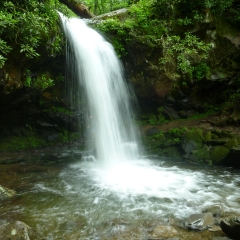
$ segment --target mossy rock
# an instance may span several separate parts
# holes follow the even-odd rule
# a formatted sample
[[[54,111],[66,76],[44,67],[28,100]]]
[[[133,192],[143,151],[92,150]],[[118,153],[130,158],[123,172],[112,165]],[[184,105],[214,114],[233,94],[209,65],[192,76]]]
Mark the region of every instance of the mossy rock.
[[[167,147],[163,149],[162,148],[162,153],[164,157],[168,160],[174,161],[178,161],[183,160],[183,154],[181,148],[177,147],[170,146],[168,147]]]
[[[204,142],[208,142],[209,141],[212,139],[212,135],[211,131],[207,131],[203,133],[203,138]]]
[[[238,142],[240,145],[240,135],[238,134],[239,135],[234,135],[233,138],[235,138]]]
[[[210,159],[209,148],[208,146],[204,145],[201,149],[197,150],[195,150],[191,153],[195,154],[198,159]]]
[[[218,134],[220,138],[232,138],[232,134],[230,132],[226,131],[219,131]]]
[[[229,138],[218,138],[210,140],[207,142],[213,146],[224,145],[229,141]]]
[[[201,149],[202,148],[203,134],[203,130],[201,129],[192,129],[188,131],[184,134],[182,146],[184,150],[186,153],[190,153],[195,150]]]
[[[233,139],[229,139],[226,143],[225,146],[231,148],[233,148],[239,146],[238,140],[234,138]]]
[[[222,162],[227,157],[230,152],[230,149],[228,147],[224,146],[217,146],[213,148],[210,154],[210,159],[211,159],[213,163],[217,164]]]

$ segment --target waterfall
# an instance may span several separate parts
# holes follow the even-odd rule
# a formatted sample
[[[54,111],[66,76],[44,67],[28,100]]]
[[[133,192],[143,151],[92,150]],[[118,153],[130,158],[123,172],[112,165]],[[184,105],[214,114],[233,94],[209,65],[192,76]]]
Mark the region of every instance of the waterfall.
[[[100,34],[88,26],[83,20],[76,18],[69,19],[59,13],[67,40],[70,53],[67,53],[67,64],[75,81],[79,81],[79,85],[83,88],[88,111],[85,117],[88,142],[93,142],[93,147],[96,153],[98,160],[106,165],[122,162],[131,159],[136,159],[138,156],[138,147],[135,127],[132,118],[132,110],[130,106],[129,94],[130,94],[128,87],[124,80],[122,67],[111,44],[104,39]],[[80,91],[78,88],[73,91]]]

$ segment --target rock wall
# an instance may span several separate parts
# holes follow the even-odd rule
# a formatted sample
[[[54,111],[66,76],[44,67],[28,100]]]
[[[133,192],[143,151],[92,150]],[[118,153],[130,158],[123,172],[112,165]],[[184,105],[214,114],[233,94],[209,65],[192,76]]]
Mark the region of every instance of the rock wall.
[[[65,56],[60,56],[51,59],[47,58],[43,59],[40,64],[34,61],[31,63],[14,64],[13,61],[9,61],[0,71],[0,112],[1,116],[0,121],[0,152],[5,151],[12,151],[54,145],[61,142],[67,142],[81,137],[81,125],[79,121],[79,111],[76,109],[70,109],[68,100],[66,96],[64,74],[65,76]]]
[[[133,85],[143,111],[145,113],[149,111],[157,115],[159,107],[167,120],[182,118],[186,118],[195,114],[206,112],[218,108],[222,116],[228,116],[226,124],[239,122],[240,117],[232,102],[238,102],[239,98],[237,90],[240,86],[239,84],[240,74],[240,28],[231,25],[223,19],[209,19],[204,22],[199,23],[183,28],[176,26],[172,29],[173,35],[182,36],[188,31],[202,42],[210,45],[209,55],[207,61],[202,65],[196,66],[192,77],[187,76],[180,72],[178,67],[173,62],[177,60],[173,58],[166,71],[161,65],[161,59],[166,58],[166,50],[164,46],[164,34],[156,43],[151,45],[144,43],[141,38],[135,38],[135,40],[126,44],[128,55],[122,58],[124,63],[128,80]],[[197,58],[190,54],[188,59]],[[220,116],[218,120],[220,123],[222,119]]]

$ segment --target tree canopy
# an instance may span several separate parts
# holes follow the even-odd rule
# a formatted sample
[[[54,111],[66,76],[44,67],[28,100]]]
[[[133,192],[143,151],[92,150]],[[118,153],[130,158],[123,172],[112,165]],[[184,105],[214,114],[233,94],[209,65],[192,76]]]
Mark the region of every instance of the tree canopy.
[[[208,12],[217,16],[224,16],[230,22],[236,25],[240,25],[240,4],[238,0],[20,0],[16,1],[6,0],[1,0],[0,9],[0,68],[4,65],[9,56],[30,58],[38,58],[40,54],[44,52],[48,55],[54,56],[61,51],[61,47],[64,39],[61,35],[62,34],[58,23],[58,15],[56,9],[69,16],[74,14],[69,9],[70,4],[84,4],[89,7],[89,11],[97,15],[124,7],[130,7],[130,11],[132,15],[133,20],[117,31],[124,30],[134,27],[144,34],[150,36],[162,34],[167,25],[161,21],[165,19],[170,22],[177,19],[179,25],[186,25],[191,24],[195,21],[199,21],[203,20]]]

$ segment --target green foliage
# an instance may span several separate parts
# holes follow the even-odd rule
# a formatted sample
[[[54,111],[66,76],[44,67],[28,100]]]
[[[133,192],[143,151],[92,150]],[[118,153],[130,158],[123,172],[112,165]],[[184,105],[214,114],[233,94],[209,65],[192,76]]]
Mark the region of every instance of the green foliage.
[[[52,79],[48,76],[46,75],[48,74],[41,74],[34,82],[34,84],[33,84],[35,88],[37,88],[41,90],[45,90],[45,89],[50,87],[53,86],[54,86],[54,80]]]
[[[58,113],[62,113],[70,115],[74,114],[73,113],[67,109],[62,107],[58,107],[52,106],[52,108],[51,108],[54,112]]]
[[[61,4],[57,1],[51,0],[46,0],[42,1],[34,0],[8,1],[6,0],[0,4],[0,67],[2,67],[10,54],[12,54],[21,59],[23,56],[27,58],[38,58],[43,53],[50,56],[54,56],[61,51],[63,41],[62,32],[58,24],[58,15],[55,9],[65,12],[66,7]]]
[[[125,44],[134,41],[140,36],[139,40],[148,45],[153,46],[159,42],[159,39],[166,31],[165,27],[162,21],[159,20],[154,17],[155,12],[154,8],[153,1],[140,0],[137,4],[133,4],[129,9],[129,15],[128,19],[124,21],[120,21],[119,19],[108,19],[101,22],[97,24],[96,28],[103,33],[108,35],[112,42],[116,51],[119,57],[127,55]]]
[[[74,133],[72,133],[66,130],[67,129],[62,129],[62,133],[60,134],[61,138],[61,141],[66,142],[73,141],[77,139],[78,138],[78,134]]]
[[[172,137],[181,138],[183,135],[187,130],[187,128],[185,127],[181,127],[179,128],[173,128],[168,131],[168,134],[172,136]]]
[[[49,73],[42,73],[37,76],[37,78],[28,68],[26,71],[24,85],[27,87],[32,87],[40,90],[44,90],[50,87],[55,85],[54,82],[54,81]]]
[[[27,137],[20,136],[22,137],[13,136],[0,143],[0,150],[3,151],[14,151],[18,150],[31,149],[31,148],[47,146],[48,145],[46,141],[36,136],[25,136]]]
[[[155,16],[155,4],[154,6],[155,1],[151,1],[141,0],[136,5],[132,5],[129,9],[130,15],[132,19],[132,24],[134,28],[135,33],[139,34],[143,34],[147,41],[150,41],[160,38],[166,31],[165,27],[162,21]]]
[[[131,4],[132,1],[130,0],[83,0],[81,2],[87,5],[94,14],[98,15],[113,11],[119,9],[127,7]]]
[[[191,79],[195,78],[195,82],[205,77],[210,70],[206,64],[209,54],[210,48],[211,50],[211,45],[202,41],[194,35],[186,31],[185,38],[181,38],[180,36],[167,36],[166,39],[163,39],[164,57],[160,59],[160,63],[166,72],[170,71],[173,69],[177,69],[182,75],[186,76]]]
[[[31,85],[32,80],[31,76],[31,72],[28,68],[26,71],[26,77],[24,83],[24,84],[26,87],[30,87]]]
[[[108,34],[109,38],[111,39],[115,49],[119,57],[124,56],[127,54],[124,45],[125,42],[130,40],[129,35],[129,33],[131,26],[130,24],[123,24],[120,20],[116,19],[108,19],[106,20],[101,22],[96,25],[98,26],[96,26],[98,30],[106,34]]]
[[[200,64],[194,67],[193,72],[193,79],[195,79],[195,81],[198,81],[204,78],[209,75],[210,71],[210,68],[206,63],[202,62]]]
[[[158,113],[156,114],[151,114],[148,120],[149,123],[153,125],[162,124],[167,123],[168,121],[163,114],[164,110],[164,108],[162,107],[160,108],[158,108]]]

